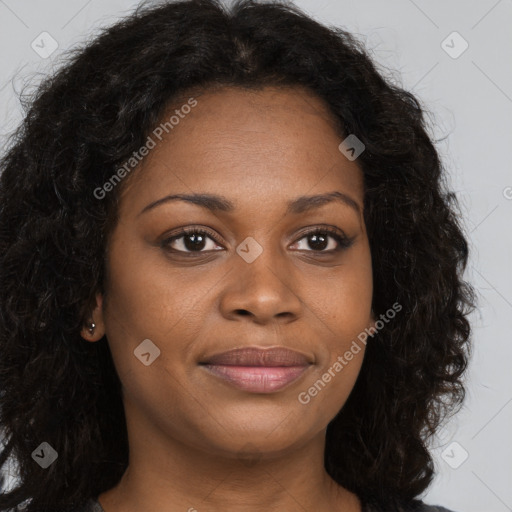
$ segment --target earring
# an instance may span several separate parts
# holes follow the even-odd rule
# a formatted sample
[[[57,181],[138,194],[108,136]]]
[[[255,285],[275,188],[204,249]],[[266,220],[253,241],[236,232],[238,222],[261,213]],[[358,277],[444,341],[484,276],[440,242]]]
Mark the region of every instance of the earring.
[[[89,333],[92,335],[94,332],[96,325],[92,322],[91,322],[88,327]]]

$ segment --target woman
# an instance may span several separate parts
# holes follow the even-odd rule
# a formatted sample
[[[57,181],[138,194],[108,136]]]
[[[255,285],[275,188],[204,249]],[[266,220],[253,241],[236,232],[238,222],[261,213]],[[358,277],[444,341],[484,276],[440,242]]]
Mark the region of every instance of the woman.
[[[459,407],[465,395],[461,379],[468,363],[470,331],[467,315],[474,306],[473,290],[461,277],[469,254],[452,194],[443,189],[443,168],[425,127],[424,111],[415,97],[382,78],[363,47],[345,30],[324,27],[291,5],[240,1],[229,11],[213,0],[191,0],[143,9],[107,30],[41,86],[1,163],[0,200],[1,423],[5,441],[1,464],[12,456],[19,466],[20,485],[0,496],[0,510],[174,511],[287,510],[366,512],[446,509],[427,506],[418,497],[431,483],[435,469],[426,445],[445,419]]]

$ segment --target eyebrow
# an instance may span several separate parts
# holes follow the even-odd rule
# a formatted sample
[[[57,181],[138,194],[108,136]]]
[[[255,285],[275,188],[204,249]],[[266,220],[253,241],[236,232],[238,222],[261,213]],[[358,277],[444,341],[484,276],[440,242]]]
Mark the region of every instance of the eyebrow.
[[[195,193],[193,194],[176,194],[168,195],[147,205],[138,215],[138,216],[163,204],[173,201],[180,200],[195,204],[211,211],[232,212],[235,210],[235,205],[225,197],[213,194],[201,193]],[[301,196],[292,200],[287,202],[287,214],[299,214],[332,202],[339,202],[353,209],[359,216],[360,212],[360,206],[356,201],[346,194],[336,191],[317,195]]]

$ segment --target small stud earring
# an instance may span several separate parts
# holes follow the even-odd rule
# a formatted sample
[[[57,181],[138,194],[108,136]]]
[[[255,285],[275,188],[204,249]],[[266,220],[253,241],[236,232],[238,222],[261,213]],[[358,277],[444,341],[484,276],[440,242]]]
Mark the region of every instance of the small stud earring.
[[[89,325],[88,329],[90,334],[92,335],[94,332],[96,326],[92,321]]]

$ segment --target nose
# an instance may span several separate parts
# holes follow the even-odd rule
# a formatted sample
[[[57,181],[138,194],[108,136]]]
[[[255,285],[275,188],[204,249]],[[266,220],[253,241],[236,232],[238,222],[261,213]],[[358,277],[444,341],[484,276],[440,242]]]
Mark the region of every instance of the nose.
[[[220,305],[222,315],[228,319],[235,320],[241,317],[248,317],[253,323],[264,324],[277,321],[287,323],[294,321],[301,315],[303,305],[298,295],[297,285],[298,279],[294,277],[293,266],[279,258],[266,249],[253,261],[249,264],[237,255],[232,269],[225,278],[225,285],[221,294]]]

